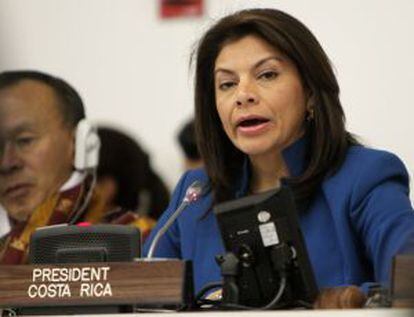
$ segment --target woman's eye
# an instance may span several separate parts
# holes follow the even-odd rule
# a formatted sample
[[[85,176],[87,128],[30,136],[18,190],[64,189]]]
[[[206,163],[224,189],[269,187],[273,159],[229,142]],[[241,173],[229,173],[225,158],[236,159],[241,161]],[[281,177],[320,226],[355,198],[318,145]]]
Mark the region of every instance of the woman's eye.
[[[16,142],[18,146],[25,146],[29,145],[34,141],[34,137],[20,137],[16,139]]]
[[[220,84],[219,85],[219,89],[224,91],[227,90],[235,85],[235,83],[233,82],[224,82]]]
[[[278,75],[278,73],[274,71],[268,71],[261,73],[259,76],[259,78],[267,80],[275,79]]]

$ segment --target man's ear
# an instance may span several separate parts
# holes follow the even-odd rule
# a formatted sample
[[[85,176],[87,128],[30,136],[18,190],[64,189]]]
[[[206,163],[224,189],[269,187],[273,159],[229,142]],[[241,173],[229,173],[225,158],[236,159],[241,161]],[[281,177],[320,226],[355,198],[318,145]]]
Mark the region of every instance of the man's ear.
[[[96,127],[90,123],[86,119],[82,119],[77,125],[75,132],[75,152],[74,165],[77,170],[84,170],[95,169],[98,165],[99,160],[100,140],[97,131]]]
[[[72,129],[71,128],[70,135],[70,144],[71,160],[73,168],[74,168],[75,155],[76,147],[76,127]]]

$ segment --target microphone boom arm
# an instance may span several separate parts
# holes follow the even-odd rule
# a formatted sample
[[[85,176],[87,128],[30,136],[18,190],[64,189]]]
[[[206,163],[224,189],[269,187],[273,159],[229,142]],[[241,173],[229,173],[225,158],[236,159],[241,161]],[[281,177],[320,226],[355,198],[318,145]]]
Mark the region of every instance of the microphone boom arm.
[[[147,259],[152,259],[156,248],[158,244],[160,239],[166,232],[178,217],[186,208],[187,206],[196,201],[201,197],[204,192],[205,187],[201,181],[195,180],[187,189],[183,201],[166,222],[159,230],[156,234],[151,244],[148,252]]]

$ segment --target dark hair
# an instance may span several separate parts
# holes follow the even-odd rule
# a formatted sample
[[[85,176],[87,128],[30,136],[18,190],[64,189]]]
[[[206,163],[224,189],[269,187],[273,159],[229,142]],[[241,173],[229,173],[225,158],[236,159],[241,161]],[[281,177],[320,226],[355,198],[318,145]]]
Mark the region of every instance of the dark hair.
[[[200,155],[198,149],[196,140],[194,120],[193,119],[189,121],[180,129],[180,130],[177,136],[177,138],[182,150],[187,158],[193,160],[198,160],[200,159]]]
[[[76,127],[77,123],[82,119],[85,118],[85,112],[83,103],[81,98],[74,88],[68,84],[68,83],[61,79],[45,73],[37,71],[25,70],[19,71],[8,71],[0,73],[0,89],[2,89],[16,84],[23,80],[32,80],[41,82],[49,86],[55,92],[62,117],[64,123],[71,127]]]
[[[195,111],[196,129],[201,155],[205,163],[207,173],[211,180],[215,201],[220,202],[234,197],[234,185],[239,177],[246,155],[233,146],[223,129],[215,105],[214,73],[215,61],[222,48],[227,44],[248,35],[258,36],[292,60],[299,72],[304,86],[313,98],[314,118],[307,126],[307,134],[309,135],[308,164],[302,175],[288,179],[298,203],[305,204],[309,202],[325,176],[335,171],[341,164],[350,145],[358,142],[345,129],[345,117],[339,98],[339,87],[328,58],[315,37],[301,22],[284,12],[273,9],[250,9],[237,12],[223,18],[210,28],[201,39],[195,54],[196,59],[195,82]]]
[[[142,202],[140,200],[140,193],[146,191],[149,195],[148,215],[155,219],[159,218],[160,214],[164,211],[168,204],[170,196],[169,191],[164,183],[151,167],[149,155],[143,151],[143,150],[133,138],[122,132],[108,127],[98,127],[98,134],[101,140],[100,157],[97,171],[98,181],[100,177],[109,176],[115,180],[118,186],[118,192],[114,202],[117,205],[128,210],[137,210]]]

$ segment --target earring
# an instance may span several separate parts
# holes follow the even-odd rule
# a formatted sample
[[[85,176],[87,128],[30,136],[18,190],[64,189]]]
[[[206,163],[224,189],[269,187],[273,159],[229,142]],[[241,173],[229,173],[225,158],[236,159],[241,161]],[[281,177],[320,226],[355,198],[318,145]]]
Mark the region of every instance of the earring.
[[[307,110],[306,121],[308,121],[309,122],[313,120],[314,118],[314,107],[309,107],[308,112]]]

